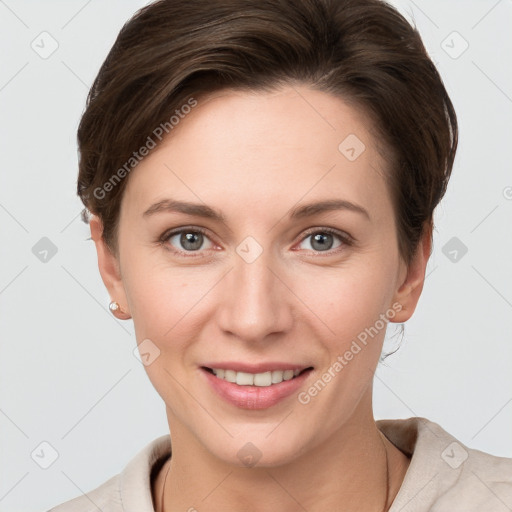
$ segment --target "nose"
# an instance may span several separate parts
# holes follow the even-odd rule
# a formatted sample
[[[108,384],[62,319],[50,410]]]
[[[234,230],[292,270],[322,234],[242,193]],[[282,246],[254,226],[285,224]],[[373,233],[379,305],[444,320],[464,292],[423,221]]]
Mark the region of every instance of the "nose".
[[[273,265],[268,254],[264,251],[256,260],[249,263],[236,254],[234,258],[234,268],[223,278],[220,293],[222,297],[217,312],[218,323],[223,332],[243,341],[254,343],[267,340],[273,334],[273,338],[290,330],[293,322],[293,295],[285,285],[286,278],[280,276],[277,266]]]

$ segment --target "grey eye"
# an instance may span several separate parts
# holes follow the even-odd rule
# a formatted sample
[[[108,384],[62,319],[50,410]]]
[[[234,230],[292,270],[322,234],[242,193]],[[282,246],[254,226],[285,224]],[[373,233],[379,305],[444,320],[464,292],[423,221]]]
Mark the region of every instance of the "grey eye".
[[[190,252],[193,251],[197,251],[202,248],[205,242],[208,241],[208,238],[200,232],[191,230],[184,230],[179,232],[178,232],[169,237],[169,243],[179,250],[182,250]]]
[[[316,231],[318,232],[312,233],[305,237],[302,243],[309,241],[309,247],[305,247],[306,249],[315,251],[320,252],[327,251],[340,246],[341,244],[340,237],[335,234],[323,231]],[[338,243],[339,244],[335,245],[335,240],[338,239]]]

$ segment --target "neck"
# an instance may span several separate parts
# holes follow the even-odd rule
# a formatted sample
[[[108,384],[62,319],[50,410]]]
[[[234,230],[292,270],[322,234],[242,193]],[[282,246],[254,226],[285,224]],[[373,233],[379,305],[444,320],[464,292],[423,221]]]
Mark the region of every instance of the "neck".
[[[205,510],[215,512],[244,509],[256,512],[277,509],[284,512],[293,512],[302,509],[312,512],[338,509],[342,502],[344,509],[356,512],[387,511],[399,490],[410,460],[381,434],[376,425],[372,415],[368,421],[348,422],[323,443],[287,464],[273,467],[256,467],[248,468],[229,465],[213,457],[191,437],[186,429],[173,424],[173,456],[163,467],[155,484],[156,511],[163,511],[160,496],[164,493],[165,512],[174,512],[186,510]]]

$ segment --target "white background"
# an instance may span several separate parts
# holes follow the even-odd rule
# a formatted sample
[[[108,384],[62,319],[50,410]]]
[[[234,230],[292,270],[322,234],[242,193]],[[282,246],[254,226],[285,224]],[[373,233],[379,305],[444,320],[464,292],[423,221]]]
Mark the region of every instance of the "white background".
[[[151,440],[168,432],[163,404],[132,351],[136,347],[132,322],[118,322],[108,311],[109,297],[101,281],[88,226],[78,218],[82,206],[75,194],[77,173],[76,130],[88,90],[122,25],[145,1],[54,1],[0,0],[0,37],[2,61],[0,68],[0,134],[1,152],[0,223],[3,234],[0,249],[0,315],[1,329],[0,386],[0,511],[42,511],[94,488],[121,471],[129,460]],[[466,445],[497,455],[512,457],[512,173],[509,154],[512,143],[511,0],[406,0],[394,3],[417,26],[454,102],[460,125],[460,146],[448,192],[436,215],[435,244],[424,289],[416,314],[405,326],[405,337],[400,350],[378,369],[375,384],[375,418],[422,416],[437,422]],[[46,440],[59,455],[49,469],[42,469],[30,456]],[[44,264],[31,250],[45,236],[56,246],[57,253]],[[443,247],[455,236],[469,249],[454,263],[443,252]],[[43,60],[30,44],[44,45],[48,51],[53,39],[59,43],[55,53]],[[384,349],[392,349],[396,339],[390,337]],[[460,56],[465,40],[470,45]],[[52,37],[39,35],[46,30]]]

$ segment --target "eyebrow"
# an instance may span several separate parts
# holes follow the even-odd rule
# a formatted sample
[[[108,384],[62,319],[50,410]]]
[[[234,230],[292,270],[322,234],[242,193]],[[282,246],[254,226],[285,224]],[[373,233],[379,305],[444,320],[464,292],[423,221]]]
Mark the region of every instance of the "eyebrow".
[[[207,218],[226,224],[226,217],[219,211],[213,208],[203,204],[193,203],[169,199],[163,199],[149,207],[143,214],[145,218],[161,212],[174,212]],[[299,219],[308,217],[328,211],[339,210],[346,210],[362,214],[369,220],[371,220],[368,211],[361,206],[346,200],[336,199],[331,199],[307,204],[292,209],[289,215],[290,219]]]

